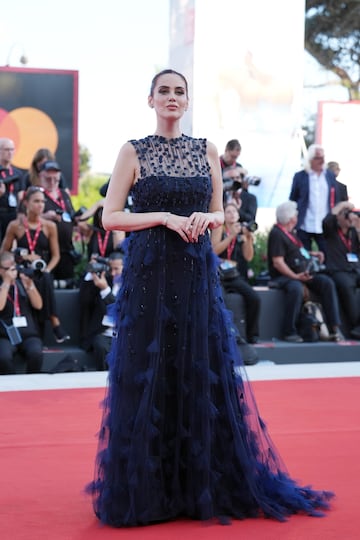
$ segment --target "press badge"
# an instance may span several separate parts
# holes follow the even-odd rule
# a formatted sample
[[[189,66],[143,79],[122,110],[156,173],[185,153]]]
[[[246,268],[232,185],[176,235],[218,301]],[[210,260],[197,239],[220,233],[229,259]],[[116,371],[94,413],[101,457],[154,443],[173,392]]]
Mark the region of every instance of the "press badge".
[[[308,251],[303,246],[300,248],[300,252],[305,259],[310,259],[311,257]]]
[[[11,192],[8,196],[8,203],[9,207],[13,207],[11,208],[17,207],[17,200],[16,196],[12,193]]]
[[[27,320],[25,316],[16,316],[12,318],[13,325],[18,328],[21,327],[27,327]]]
[[[62,216],[61,216],[63,221],[68,223],[72,221],[71,216],[68,212],[63,212]]]
[[[354,253],[347,253],[347,261],[350,262],[357,262],[359,261],[358,256]]]
[[[104,316],[102,320],[102,325],[105,326],[110,327],[114,327],[114,320],[110,317],[108,315],[104,315]]]

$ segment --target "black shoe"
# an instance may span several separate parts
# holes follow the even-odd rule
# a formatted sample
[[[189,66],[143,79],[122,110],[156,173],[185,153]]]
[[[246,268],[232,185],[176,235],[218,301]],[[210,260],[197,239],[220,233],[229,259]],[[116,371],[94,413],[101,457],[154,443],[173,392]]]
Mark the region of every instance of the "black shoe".
[[[64,330],[61,326],[62,325],[59,325],[53,328],[53,332],[55,339],[57,343],[62,343],[68,340],[70,340],[70,337]]]
[[[329,341],[333,341],[336,342],[344,341],[345,339],[341,331],[340,330],[336,330],[336,331],[330,334],[329,337]]]
[[[350,331],[350,335],[353,339],[357,340],[360,340],[360,326],[358,326],[354,328]]]
[[[303,343],[303,338],[297,334],[292,334],[284,337],[284,341],[291,343]]]

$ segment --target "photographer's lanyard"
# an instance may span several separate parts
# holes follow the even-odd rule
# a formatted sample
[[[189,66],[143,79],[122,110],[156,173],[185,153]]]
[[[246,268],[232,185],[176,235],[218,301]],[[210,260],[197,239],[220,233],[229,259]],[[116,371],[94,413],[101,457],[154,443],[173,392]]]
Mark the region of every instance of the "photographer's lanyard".
[[[300,239],[296,237],[288,231],[280,224],[277,224],[277,226],[291,241],[294,244],[298,247],[301,248],[303,248],[303,244],[300,240]]]
[[[30,229],[26,220],[24,220],[24,224],[25,232],[29,249],[31,254],[34,254],[35,252],[36,245],[41,231],[41,224],[40,220],[39,222],[33,239],[31,238]]]
[[[230,242],[227,248],[227,259],[230,260],[231,258],[232,253],[233,253],[236,241],[236,237],[234,237]],[[226,230],[226,236],[228,236],[230,235],[230,231]]]
[[[99,250],[101,257],[105,257],[106,250],[110,233],[110,231],[106,231],[106,233],[104,237],[104,241],[102,241],[101,234],[98,230],[97,233],[97,238]]]
[[[338,234],[341,240],[344,244],[346,246],[348,254],[349,253],[351,253],[352,249],[352,245],[351,238],[346,238],[342,231],[339,228],[338,230]]]
[[[16,198],[15,201],[15,205],[14,202],[14,194],[13,196],[14,189],[14,185],[11,181],[6,188],[8,187],[9,197],[9,206],[13,207],[16,206]],[[13,170],[11,166],[9,166],[8,171],[9,174],[7,175],[4,170],[2,171],[1,172],[1,177],[6,180],[7,176],[10,176],[10,178],[13,174]]]
[[[57,189],[57,198],[52,195],[49,191],[45,190],[45,192],[46,196],[50,199],[65,212],[66,210],[66,206],[61,192],[60,189]]]
[[[11,297],[9,293],[7,296],[9,300],[14,306],[14,317],[20,317],[21,315],[20,305],[19,300],[18,289],[16,283],[14,283],[14,298]]]

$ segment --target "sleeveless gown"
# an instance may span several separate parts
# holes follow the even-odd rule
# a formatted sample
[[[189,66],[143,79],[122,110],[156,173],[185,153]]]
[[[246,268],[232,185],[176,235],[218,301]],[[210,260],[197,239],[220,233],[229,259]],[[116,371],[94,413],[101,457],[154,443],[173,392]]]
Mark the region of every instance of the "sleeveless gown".
[[[205,520],[213,518],[225,523],[229,517],[239,518],[269,515],[282,521],[295,512],[321,516],[333,494],[297,485],[289,476],[259,414],[237,347],[230,313],[225,309],[217,272],[218,260],[212,251],[209,234],[202,235],[197,243],[186,243],[173,231],[162,225],[131,233],[128,238],[122,285],[113,308],[117,322],[117,330],[109,357],[109,380],[104,402],[94,480],[86,488],[92,495],[95,513],[102,522],[116,527],[141,525],[183,517]],[[173,140],[154,135],[133,142],[141,166],[140,179],[131,190],[135,212],[167,211],[188,217],[193,211],[207,212],[212,190],[205,139],[195,139],[184,135]]]

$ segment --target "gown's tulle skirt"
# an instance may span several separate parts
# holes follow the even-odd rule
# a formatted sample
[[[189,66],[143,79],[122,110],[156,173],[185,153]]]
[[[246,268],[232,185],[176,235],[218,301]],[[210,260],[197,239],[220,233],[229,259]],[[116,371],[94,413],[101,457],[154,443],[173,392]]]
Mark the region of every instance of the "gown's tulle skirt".
[[[104,402],[94,480],[86,489],[92,494],[95,513],[102,522],[116,527],[140,525],[183,517],[205,520],[216,518],[225,523],[229,517],[267,516],[282,520],[294,513],[320,515],[328,506],[332,493],[299,486],[288,474],[260,417],[237,347],[230,314],[225,308],[217,275],[217,262],[206,235],[198,244],[186,244],[174,233],[159,227],[131,235],[123,276],[123,284],[114,308],[117,321],[117,333],[109,359],[109,382]]]

